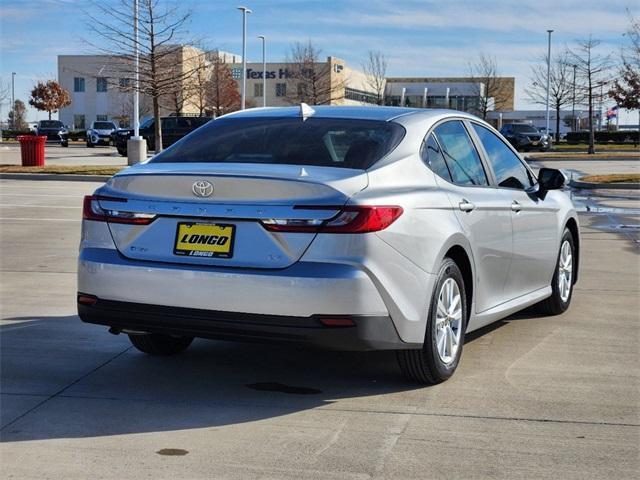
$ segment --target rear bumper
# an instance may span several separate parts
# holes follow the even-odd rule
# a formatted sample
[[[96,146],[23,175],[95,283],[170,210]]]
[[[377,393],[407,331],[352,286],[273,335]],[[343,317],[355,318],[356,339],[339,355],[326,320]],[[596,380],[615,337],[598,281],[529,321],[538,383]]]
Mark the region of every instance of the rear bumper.
[[[82,248],[78,268],[78,291],[99,298],[94,306],[78,305],[79,314],[83,321],[126,329],[181,334],[212,338],[260,339],[292,341],[336,349],[359,350],[411,348],[420,346],[402,341],[381,296],[372,280],[365,272],[349,265],[311,262],[299,262],[289,268],[278,270],[233,269],[139,261],[124,258],[116,250],[102,248]],[[354,318],[355,327],[330,328],[318,323],[320,317]]]
[[[349,350],[356,351],[419,348],[419,345],[411,345],[401,341],[389,317],[361,316],[341,316],[353,320],[355,326],[347,327],[326,327],[320,321],[321,316],[299,317],[251,314],[122,302],[97,299],[95,304],[91,305],[78,304],[78,312],[82,321],[112,327],[118,330],[128,330],[226,340],[277,343],[294,343],[335,350]]]

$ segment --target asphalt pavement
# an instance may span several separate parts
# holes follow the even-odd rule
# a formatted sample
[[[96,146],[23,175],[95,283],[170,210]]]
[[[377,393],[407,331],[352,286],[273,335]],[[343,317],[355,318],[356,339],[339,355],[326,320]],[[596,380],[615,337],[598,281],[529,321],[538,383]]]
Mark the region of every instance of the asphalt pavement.
[[[495,324],[468,338],[459,370],[451,380],[435,387],[420,387],[402,380],[393,353],[338,353],[279,346],[197,340],[185,354],[166,358],[149,357],[133,349],[125,336],[110,335],[105,328],[81,323],[75,313],[76,259],[79,239],[82,195],[90,193],[98,184],[79,182],[0,180],[1,313],[0,330],[0,475],[4,478],[187,478],[361,479],[370,478],[563,478],[636,478],[640,467],[640,295],[640,217],[627,207],[638,207],[638,198],[580,197],[582,234],[581,271],[570,311],[558,317],[542,317],[528,311]],[[592,214],[598,204],[606,210]]]

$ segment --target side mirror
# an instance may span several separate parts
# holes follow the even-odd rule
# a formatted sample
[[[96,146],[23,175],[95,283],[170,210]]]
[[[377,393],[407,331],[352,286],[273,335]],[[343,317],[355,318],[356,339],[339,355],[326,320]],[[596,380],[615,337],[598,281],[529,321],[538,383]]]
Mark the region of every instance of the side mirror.
[[[538,182],[541,190],[545,190],[545,191],[561,189],[565,185],[566,179],[564,175],[560,170],[548,168],[540,168],[538,175]]]

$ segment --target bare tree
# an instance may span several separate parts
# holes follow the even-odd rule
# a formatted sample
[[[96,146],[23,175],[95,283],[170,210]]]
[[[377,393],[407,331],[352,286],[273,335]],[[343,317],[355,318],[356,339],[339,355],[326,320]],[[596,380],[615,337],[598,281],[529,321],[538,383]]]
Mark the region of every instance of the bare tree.
[[[195,39],[185,38],[191,14],[180,11],[177,3],[172,5],[166,0],[139,0],[139,35],[137,45],[140,51],[139,84],[130,86],[151,99],[154,118],[156,152],[162,150],[162,137],[160,115],[160,108],[163,97],[169,97],[185,84],[200,68],[200,63],[195,61],[198,55],[204,54],[200,50],[183,46],[198,43]],[[95,41],[84,41],[113,59],[107,70],[110,75],[134,79],[134,49],[136,44],[133,32],[132,0],[120,0],[120,6],[102,2],[92,2],[87,25]]]
[[[188,87],[188,93],[187,98],[189,103],[197,109],[200,116],[204,115],[207,108],[208,94],[208,89],[210,85],[210,77],[211,75],[209,63],[204,56],[200,56],[196,61],[200,64],[198,69],[190,80]],[[217,55],[216,51],[213,55]]]
[[[574,91],[572,77],[573,68],[567,57],[567,53],[565,52],[551,58],[549,73],[549,97],[550,107],[554,109],[556,113],[556,141],[560,141],[560,113],[563,106],[572,104]],[[525,88],[525,92],[531,101],[538,104],[546,105],[547,58],[545,55],[538,64],[531,67],[531,71],[530,84]]]
[[[609,79],[608,75],[612,66],[611,55],[601,55],[595,52],[601,41],[595,39],[590,35],[589,37],[580,41],[575,49],[568,51],[568,58],[571,63],[576,65],[577,77],[577,83],[576,88],[580,93],[582,98],[587,102],[589,114],[588,122],[590,131],[588,153],[591,154],[595,153],[594,142],[595,144],[595,133],[593,120],[594,110],[594,100],[597,96],[597,89],[602,87],[607,84]]]
[[[13,107],[9,113],[8,118],[9,128],[13,130],[25,130],[29,127],[26,121],[26,108],[24,102],[16,98]]]
[[[478,99],[477,113],[481,118],[486,119],[487,115],[490,110],[501,110],[507,102],[505,88],[502,83],[500,77],[496,58],[483,53],[480,53],[476,62],[469,64],[469,74],[471,81],[474,85],[475,90],[474,94]]]
[[[612,87],[608,93],[610,97],[614,99],[619,107],[629,110],[634,109],[640,109],[640,18],[636,18],[629,14],[630,18],[630,25],[625,35],[627,42],[626,48],[621,51],[621,63],[618,70],[618,78],[614,80]]]
[[[333,74],[332,64],[320,60],[322,51],[309,40],[306,44],[298,42],[293,44],[285,61],[291,65],[286,85],[286,100],[293,104],[302,102],[312,105],[318,105],[329,104],[334,101],[344,99],[345,83],[343,74],[337,71]]]
[[[388,63],[385,55],[381,51],[369,50],[366,60],[362,64],[362,68],[367,78],[367,84],[376,93],[376,100],[378,105],[383,105],[386,81],[386,75]]]
[[[224,62],[216,50],[211,56],[210,75],[206,85],[206,103],[208,108],[211,108],[216,116],[231,112],[240,109],[240,94],[237,83],[233,78],[229,65]]]

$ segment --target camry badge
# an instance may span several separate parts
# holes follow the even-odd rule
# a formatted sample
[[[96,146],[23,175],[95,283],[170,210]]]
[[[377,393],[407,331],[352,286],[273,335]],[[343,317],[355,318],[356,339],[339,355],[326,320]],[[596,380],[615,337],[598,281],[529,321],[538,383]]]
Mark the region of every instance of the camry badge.
[[[192,186],[192,191],[195,196],[200,197],[209,197],[213,194],[214,188],[210,182],[203,180],[195,182]]]

